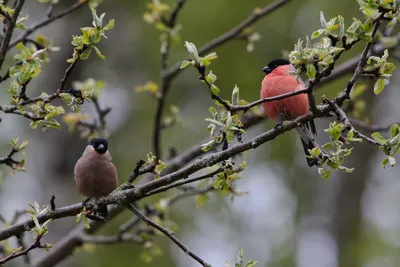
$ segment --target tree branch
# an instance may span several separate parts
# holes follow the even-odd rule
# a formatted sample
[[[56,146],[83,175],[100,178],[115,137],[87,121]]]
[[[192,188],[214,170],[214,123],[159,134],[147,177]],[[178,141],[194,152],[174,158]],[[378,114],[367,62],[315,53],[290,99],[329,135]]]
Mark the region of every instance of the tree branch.
[[[259,10],[254,10],[252,14],[236,26],[227,32],[219,36],[203,46],[198,51],[200,56],[205,54],[231,40],[233,40],[246,28],[250,26],[271,13],[277,9],[290,1],[291,0],[278,0],[268,5],[263,8]],[[176,76],[179,73],[182,60],[171,67],[164,72],[163,72],[162,76],[172,78]]]
[[[31,34],[37,30],[45,26],[46,26],[54,21],[63,17],[71,13],[84,5],[89,1],[86,0],[84,1],[78,1],[74,4],[68,8],[52,16],[48,17],[37,23],[31,26],[24,32],[14,40],[11,42],[10,47],[14,46],[20,42],[24,42],[25,39]]]
[[[45,247],[41,245],[41,237],[42,239],[43,235],[38,235],[34,243],[27,248],[22,251],[18,252],[14,252],[12,253],[8,256],[2,259],[0,259],[0,264],[3,264],[15,258],[26,255],[32,250],[38,248],[43,248]]]
[[[12,16],[12,20],[8,23],[7,24],[7,29],[4,35],[4,37],[1,43],[0,48],[0,71],[2,67],[5,59],[6,54],[9,48],[11,39],[14,29],[16,23],[20,12],[24,4],[25,0],[18,0],[14,12]]]
[[[365,47],[363,51],[353,75],[342,94],[338,97],[335,98],[333,102],[339,106],[340,107],[342,106],[345,100],[350,99],[350,94],[353,87],[355,83],[358,78],[362,73],[364,67],[367,61],[367,57],[370,50],[373,44],[373,41],[370,41]],[[378,29],[382,22],[382,20],[386,12],[382,12],[378,19],[374,22],[374,26],[373,30],[371,34],[372,39],[374,38],[378,30]]]
[[[161,138],[162,120],[162,116],[165,103],[170,86],[172,80],[168,77],[161,75],[162,80],[161,83],[161,94],[157,101],[157,105],[155,115],[153,133],[153,152],[157,158],[162,158],[161,149]],[[164,46],[161,50],[161,73],[165,71],[168,66],[168,58],[170,50],[171,40],[171,36],[169,32],[167,34],[167,39],[163,45]],[[176,5],[170,16],[169,20],[164,24],[172,30],[175,26],[177,17],[187,0],[177,0]]]
[[[173,232],[164,228],[160,225],[153,221],[138,210],[133,204],[129,204],[128,209],[137,216],[143,221],[147,224],[153,227],[161,232],[169,238],[187,254],[201,264],[202,266],[207,267],[211,267],[211,265],[201,258],[195,254],[185,245],[177,238],[175,237]]]

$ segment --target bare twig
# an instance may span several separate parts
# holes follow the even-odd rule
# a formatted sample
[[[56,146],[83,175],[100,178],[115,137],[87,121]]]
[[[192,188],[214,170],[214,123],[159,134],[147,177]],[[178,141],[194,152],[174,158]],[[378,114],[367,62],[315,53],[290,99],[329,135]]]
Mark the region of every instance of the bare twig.
[[[149,196],[163,192],[164,192],[172,188],[178,187],[183,185],[186,184],[192,183],[197,181],[209,178],[211,178],[215,175],[221,172],[223,172],[223,169],[218,169],[214,171],[210,173],[209,173],[196,177],[184,180],[164,187],[159,188],[153,191],[150,191],[147,195],[146,193],[146,197]]]
[[[141,167],[147,162],[143,160],[139,160],[139,162],[137,163],[135,168],[130,176],[128,180],[128,183],[131,183],[136,180],[137,177],[146,173],[150,173],[153,172],[156,166],[154,163],[147,166],[143,168]]]
[[[55,195],[52,195],[51,199],[50,200],[50,206],[52,211],[54,211],[56,209],[55,198],[56,198]]]
[[[199,195],[208,193],[209,192],[213,191],[216,189],[212,186],[210,186],[203,189],[196,189],[191,191],[187,191],[177,195],[168,200],[168,205],[172,205],[181,200],[186,198]]]
[[[187,246],[182,243],[179,239],[175,237],[173,232],[164,228],[163,227],[152,220],[139,211],[133,204],[129,204],[128,209],[137,216],[143,221],[147,224],[153,227],[161,232],[169,238],[187,254],[198,262],[203,266],[207,267],[211,267],[211,265],[191,251]]]
[[[384,132],[390,130],[393,124],[400,124],[400,122],[396,122],[391,124],[385,125],[379,125],[369,124],[360,120],[355,119],[351,118],[350,120],[352,125],[358,128],[360,128],[366,131],[371,132]]]
[[[134,243],[141,244],[144,242],[142,238],[137,235],[129,233],[125,233],[125,234],[113,236],[93,236],[86,234],[82,234],[80,237],[81,241],[85,243],[88,243],[102,245],[116,244],[123,243]]]

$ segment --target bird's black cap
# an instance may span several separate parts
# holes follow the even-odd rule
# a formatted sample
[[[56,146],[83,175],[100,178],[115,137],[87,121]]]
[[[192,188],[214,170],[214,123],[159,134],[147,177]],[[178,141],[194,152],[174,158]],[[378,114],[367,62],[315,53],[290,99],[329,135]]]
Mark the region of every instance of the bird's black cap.
[[[263,72],[265,72],[267,74],[271,73],[274,69],[278,67],[278,66],[287,65],[291,64],[290,61],[289,61],[285,59],[274,59],[268,63],[268,65],[263,68]]]
[[[93,138],[92,140],[91,138],[90,144],[95,150],[97,152],[100,154],[107,152],[108,146],[108,140],[104,138]]]

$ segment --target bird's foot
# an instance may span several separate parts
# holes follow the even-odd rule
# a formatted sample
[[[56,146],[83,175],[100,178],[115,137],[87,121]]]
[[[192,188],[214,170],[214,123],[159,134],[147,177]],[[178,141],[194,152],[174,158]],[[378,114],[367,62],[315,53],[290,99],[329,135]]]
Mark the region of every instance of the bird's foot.
[[[88,218],[94,221],[98,221],[107,222],[107,220],[102,216],[101,215],[92,213],[92,212],[91,210],[89,214],[89,210],[86,216]]]
[[[93,198],[94,197],[89,197],[83,201],[82,204],[82,205],[86,207],[87,202]]]
[[[273,129],[275,130],[273,131],[278,131],[283,128],[284,124],[283,122],[280,122],[276,124]]]

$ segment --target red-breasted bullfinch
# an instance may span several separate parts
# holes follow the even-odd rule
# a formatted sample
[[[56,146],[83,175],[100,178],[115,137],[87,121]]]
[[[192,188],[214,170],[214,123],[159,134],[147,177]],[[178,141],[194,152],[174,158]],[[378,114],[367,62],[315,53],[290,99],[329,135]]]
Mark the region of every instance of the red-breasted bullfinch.
[[[305,88],[304,84],[300,77],[297,80],[293,73],[295,73],[295,69],[288,60],[282,59],[275,59],[262,69],[267,74],[263,80],[260,93],[261,98],[265,98],[277,96],[297,90]],[[262,105],[267,116],[275,122],[280,123],[286,120],[292,120],[300,116],[307,114],[309,110],[309,103],[307,94],[300,94],[294,96],[288,97],[280,100],[265,102]],[[296,128],[300,135],[305,154],[309,156],[310,154],[308,150],[314,148],[314,146],[310,139],[311,135],[316,135],[316,130],[314,122],[312,120],[309,122]],[[314,161],[307,157],[307,162],[309,166],[314,166]]]
[[[89,198],[106,196],[112,192],[118,185],[118,179],[117,170],[112,161],[112,157],[108,149],[108,143],[107,139],[101,138],[93,138],[85,149],[82,156],[80,158],[76,163],[74,169],[74,173],[77,190],[83,195]],[[107,206],[103,207],[99,211],[104,217],[107,216]]]

